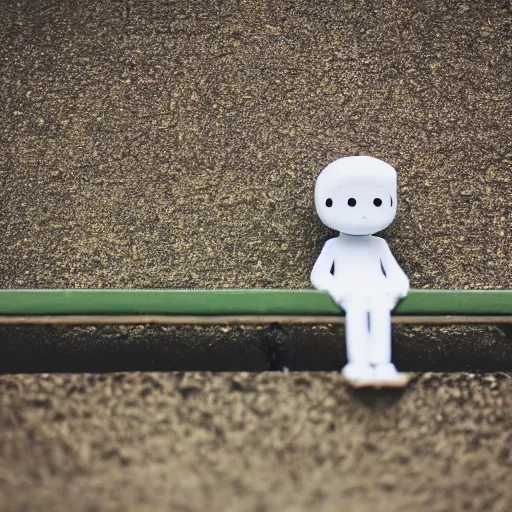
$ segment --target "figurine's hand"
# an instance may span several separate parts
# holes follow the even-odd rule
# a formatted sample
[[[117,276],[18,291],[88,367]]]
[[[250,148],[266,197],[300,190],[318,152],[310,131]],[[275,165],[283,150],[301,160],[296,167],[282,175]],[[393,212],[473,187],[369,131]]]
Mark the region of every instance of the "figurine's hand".
[[[398,299],[402,299],[406,297],[408,293],[410,286],[409,288],[408,282],[406,285],[398,287],[397,288],[394,292],[394,294]]]
[[[337,304],[339,305],[340,304],[347,299],[347,293],[337,288],[336,289],[330,288],[332,289],[328,290],[332,300]]]
[[[399,293],[399,297],[400,299],[404,299],[407,295],[409,290],[409,288],[408,288],[401,290]]]
[[[314,288],[319,291],[325,291],[329,292],[331,283],[331,281],[322,277],[315,276],[311,276],[311,283]]]
[[[410,289],[410,283],[408,279],[407,279],[403,287],[402,288],[402,293],[401,298],[405,298],[408,293]]]

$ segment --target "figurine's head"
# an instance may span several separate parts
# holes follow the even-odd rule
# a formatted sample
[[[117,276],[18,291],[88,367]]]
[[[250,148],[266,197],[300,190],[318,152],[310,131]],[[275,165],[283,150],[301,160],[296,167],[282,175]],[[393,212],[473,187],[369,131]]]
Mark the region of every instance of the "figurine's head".
[[[318,215],[324,224],[333,229],[349,235],[369,235],[382,230],[391,224],[396,214],[397,200],[397,174],[393,167],[381,160],[367,156],[353,156],[339,159],[333,162],[323,169],[316,181],[315,194],[315,204]]]

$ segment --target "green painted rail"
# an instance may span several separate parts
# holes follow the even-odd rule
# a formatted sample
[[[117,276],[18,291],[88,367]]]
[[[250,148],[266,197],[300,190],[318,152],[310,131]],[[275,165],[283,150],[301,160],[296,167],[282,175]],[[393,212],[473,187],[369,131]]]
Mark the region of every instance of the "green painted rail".
[[[10,289],[0,291],[0,315],[190,315],[338,315],[343,312],[332,301],[327,293],[310,290],[263,290],[259,289],[217,290],[181,290],[161,289],[155,290],[107,289],[32,290]],[[408,296],[396,308],[395,315],[512,315],[512,290],[471,291],[463,290],[411,290]]]

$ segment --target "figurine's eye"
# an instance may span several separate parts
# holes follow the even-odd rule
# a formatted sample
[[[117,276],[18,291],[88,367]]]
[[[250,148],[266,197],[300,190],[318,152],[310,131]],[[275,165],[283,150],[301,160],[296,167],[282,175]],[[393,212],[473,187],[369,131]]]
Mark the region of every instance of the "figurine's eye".
[[[356,206],[357,202],[355,198],[349,198],[348,203],[349,206],[352,207]]]
[[[379,198],[375,198],[373,202],[373,203],[376,207],[380,207],[382,204],[382,200]]]
[[[329,197],[326,201],[326,203],[325,203],[327,207],[330,207],[328,208],[332,207],[333,203],[332,199],[330,198]]]

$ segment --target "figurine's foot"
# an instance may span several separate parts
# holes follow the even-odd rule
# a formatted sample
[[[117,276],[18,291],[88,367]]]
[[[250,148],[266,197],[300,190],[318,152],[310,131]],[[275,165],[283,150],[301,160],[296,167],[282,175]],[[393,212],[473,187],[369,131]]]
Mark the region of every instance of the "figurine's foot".
[[[349,381],[368,381],[374,379],[374,373],[373,369],[369,364],[361,363],[349,363],[342,369],[342,373]]]
[[[374,367],[367,365],[354,365],[358,367],[354,371],[351,364],[347,365],[342,371],[349,385],[355,388],[405,388],[411,378],[411,374],[398,372],[392,363],[378,365]]]
[[[396,368],[394,364],[390,363],[380,364],[375,366],[374,371],[374,379],[381,381],[392,381],[397,379],[400,375]]]

